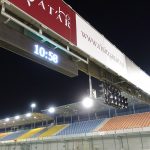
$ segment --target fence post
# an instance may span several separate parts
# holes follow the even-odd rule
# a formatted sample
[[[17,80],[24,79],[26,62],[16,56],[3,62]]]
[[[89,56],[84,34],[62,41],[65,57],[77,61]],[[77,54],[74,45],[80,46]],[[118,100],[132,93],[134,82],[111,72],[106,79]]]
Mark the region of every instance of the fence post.
[[[144,149],[143,142],[143,140],[141,132],[139,132],[141,140],[142,150]]]

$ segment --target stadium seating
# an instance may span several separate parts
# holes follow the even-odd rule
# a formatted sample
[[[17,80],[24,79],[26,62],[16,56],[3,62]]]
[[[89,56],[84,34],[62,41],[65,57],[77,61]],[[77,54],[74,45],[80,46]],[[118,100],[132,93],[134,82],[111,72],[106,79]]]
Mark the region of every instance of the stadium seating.
[[[38,137],[48,137],[54,135],[66,127],[68,125],[56,125],[50,128],[45,132]]]
[[[38,137],[48,130],[50,127],[46,127],[42,129],[42,130],[35,134],[30,137],[32,138],[37,138]]]
[[[4,133],[0,133],[0,139],[10,134],[11,134],[11,132],[8,132]]]
[[[35,129],[29,130],[29,131],[18,138],[17,139],[17,140],[26,139],[31,137],[35,134],[43,130],[45,128],[37,128]]]
[[[10,134],[1,139],[1,141],[4,141],[15,140],[22,135],[29,131],[30,130],[19,130],[21,131],[17,131]]]
[[[101,119],[84,121],[71,123],[72,124],[53,125],[47,127],[43,127],[29,130],[20,130],[20,131],[4,133],[0,133],[0,141],[19,140],[31,138],[42,138],[46,137],[63,135],[82,134],[87,133],[95,131],[112,131],[126,129],[139,128],[146,127],[150,127],[150,112],[146,112],[146,113],[133,114],[131,115],[119,116],[108,119]]]
[[[150,112],[146,112],[148,113],[135,114],[123,116],[114,117],[107,122],[101,129],[98,130],[100,131],[108,131],[115,130],[128,129],[135,128],[150,127]]]
[[[101,124],[104,120],[105,119],[100,119],[96,120],[91,120],[87,121],[77,122],[71,124],[59,133],[56,135],[67,135],[76,134],[87,133],[92,131]]]

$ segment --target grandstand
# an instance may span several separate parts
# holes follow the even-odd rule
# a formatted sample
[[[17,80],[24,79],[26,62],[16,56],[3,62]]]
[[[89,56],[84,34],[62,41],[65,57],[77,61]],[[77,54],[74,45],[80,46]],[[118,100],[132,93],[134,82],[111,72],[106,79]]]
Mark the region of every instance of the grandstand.
[[[17,131],[10,134],[2,138],[1,140],[4,141],[16,140],[16,139],[24,134],[25,134],[29,131],[27,130],[19,130],[21,131]]]
[[[150,149],[150,114],[149,105],[143,104],[136,102],[134,105],[135,110],[130,110],[134,108],[131,106],[126,110],[118,110],[116,115],[115,110],[109,109],[103,105],[103,109],[98,111],[95,106],[91,111],[88,111],[92,114],[87,117],[86,112],[83,115],[83,111],[79,112],[81,105],[78,106],[77,103],[66,106],[61,106],[56,108],[56,115],[57,116],[53,115],[53,120],[51,115],[45,114],[38,114],[41,118],[34,120],[34,126],[30,125],[26,126],[30,121],[24,122],[25,129],[24,127],[19,128],[20,125],[23,125],[21,121],[19,121],[19,125],[17,129],[13,130],[10,127],[10,123],[5,130],[6,132],[3,131],[0,135],[0,146],[1,150],[5,150],[6,146],[12,149],[17,148],[18,150],[25,149],[32,149],[45,150],[49,148],[49,147],[54,150],[99,150],[103,149],[110,150],[110,149],[115,150],[146,150]],[[74,111],[74,115],[70,113],[70,116],[67,112],[74,109],[78,110],[78,115]],[[71,117],[70,121],[68,121],[68,117]],[[36,114],[31,114],[35,116]],[[65,113],[61,112],[65,111]],[[16,125],[18,124],[16,121]]]
[[[119,116],[111,118],[100,130],[101,131],[111,131],[115,130],[128,129],[139,128],[150,127],[150,112],[148,112],[146,113],[136,114],[123,116]]]
[[[1,139],[6,136],[12,133],[10,132],[6,132],[4,133],[0,133],[0,139]]]
[[[16,132],[1,133],[0,136],[1,141],[5,141],[18,140],[20,141],[24,139],[38,138],[42,138],[56,136],[65,136],[77,134],[79,135],[80,134],[95,133],[107,131],[114,131],[127,129],[142,128],[150,127],[150,112],[146,112],[144,113],[135,114],[129,115],[119,116],[111,118],[96,119],[92,120],[83,121],[75,122],[68,124],[54,125],[47,127],[36,128],[32,129],[15,131]]]
[[[28,118],[26,114],[19,116],[21,117],[17,120],[13,117],[9,118],[9,121],[5,119],[0,120],[0,149],[5,150],[6,148],[10,149],[25,150],[45,150],[49,149],[56,150],[117,150],[146,150],[150,149],[150,105],[142,102],[138,99],[133,99],[130,97],[128,97],[129,101],[128,100],[129,105],[127,109],[120,109],[114,108],[103,103],[102,99],[94,100],[92,109],[88,109],[84,108],[81,102],[55,107],[55,113],[50,113],[47,109],[42,111],[42,113],[33,113]]]
[[[67,125],[56,125],[50,128],[45,132],[38,137],[49,137],[54,135],[64,129]]]
[[[101,119],[97,120],[92,120],[77,122],[71,124],[66,128],[57,134],[58,135],[66,135],[79,134],[92,132],[95,128],[99,126],[104,120],[105,119]]]
[[[45,128],[36,128],[34,129],[33,129],[27,132],[18,138],[18,140],[25,139],[29,138],[43,130]]]

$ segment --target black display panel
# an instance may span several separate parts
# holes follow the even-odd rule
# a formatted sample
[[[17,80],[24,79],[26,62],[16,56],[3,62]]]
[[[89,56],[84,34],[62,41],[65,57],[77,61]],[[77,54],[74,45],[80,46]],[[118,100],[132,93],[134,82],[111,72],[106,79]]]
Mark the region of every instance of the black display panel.
[[[78,67],[76,63],[77,62],[74,62],[70,56],[60,50],[56,49],[53,47],[48,46],[38,41],[32,39],[19,32],[18,31],[3,23],[3,18],[0,17],[0,47],[4,48],[17,54],[27,58],[38,63],[63,74],[68,76],[73,77],[78,75]]]

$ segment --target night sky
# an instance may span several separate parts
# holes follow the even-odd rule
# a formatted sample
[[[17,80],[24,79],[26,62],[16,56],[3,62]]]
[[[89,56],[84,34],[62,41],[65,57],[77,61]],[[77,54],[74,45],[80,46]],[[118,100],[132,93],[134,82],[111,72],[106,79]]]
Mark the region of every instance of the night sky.
[[[57,106],[69,103],[76,102],[82,99],[83,96],[86,95],[88,87],[88,76],[80,72],[78,77],[74,78],[70,78],[49,69],[17,55],[5,50],[0,49],[0,102],[1,100],[0,109],[0,118],[25,113],[30,110],[30,104],[32,101],[37,103],[38,106],[37,111],[48,108],[49,105]],[[94,0],[96,1],[86,0],[87,1],[81,0],[64,0],[73,8],[84,18],[116,46],[139,66],[150,75],[150,8],[150,4],[143,1],[138,2],[133,0],[120,1]]]

